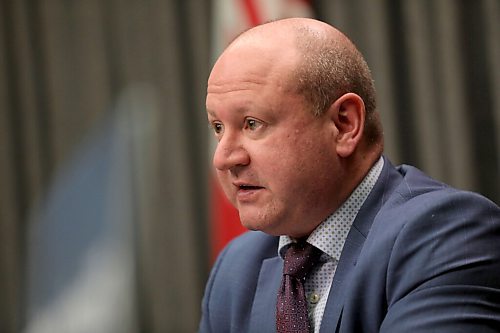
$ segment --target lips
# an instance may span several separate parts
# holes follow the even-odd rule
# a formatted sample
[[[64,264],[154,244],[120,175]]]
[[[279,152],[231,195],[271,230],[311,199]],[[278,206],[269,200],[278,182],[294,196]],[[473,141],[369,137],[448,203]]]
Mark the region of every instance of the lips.
[[[241,185],[235,185],[237,186],[239,190],[245,190],[243,191],[250,190],[256,190],[261,189],[264,187],[253,185],[243,184]]]
[[[236,193],[236,198],[237,198],[239,202],[252,202],[257,199],[258,194],[259,196],[260,190],[264,190],[264,187],[250,183],[239,182],[237,183],[233,183],[237,190]]]

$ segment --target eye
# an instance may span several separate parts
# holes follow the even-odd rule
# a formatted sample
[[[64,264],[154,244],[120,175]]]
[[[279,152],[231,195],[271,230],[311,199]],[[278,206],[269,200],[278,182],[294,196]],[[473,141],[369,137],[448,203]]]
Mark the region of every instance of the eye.
[[[258,129],[263,125],[262,122],[252,118],[246,118],[245,121],[245,128],[250,130],[253,131],[257,130]]]
[[[216,135],[219,135],[223,133],[224,127],[222,123],[213,121],[210,125]]]

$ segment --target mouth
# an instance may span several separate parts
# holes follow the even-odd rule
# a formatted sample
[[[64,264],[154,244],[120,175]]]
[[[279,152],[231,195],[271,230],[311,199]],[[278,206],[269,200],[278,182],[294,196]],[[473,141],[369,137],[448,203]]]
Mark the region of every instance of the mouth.
[[[257,199],[257,198],[261,192],[261,190],[265,189],[264,187],[252,184],[244,183],[233,183],[236,188],[236,197],[237,199],[240,203],[247,202],[247,203],[252,202]]]
[[[236,185],[238,189],[238,190],[247,191],[263,189],[263,187],[254,185],[242,184],[238,185]]]

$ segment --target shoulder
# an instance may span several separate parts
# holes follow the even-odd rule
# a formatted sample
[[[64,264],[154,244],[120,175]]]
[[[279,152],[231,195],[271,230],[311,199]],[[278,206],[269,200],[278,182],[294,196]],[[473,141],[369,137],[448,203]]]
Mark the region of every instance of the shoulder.
[[[500,307],[500,280],[492,277],[500,276],[500,208],[493,202],[478,194],[453,188],[432,179],[413,167],[403,166],[398,169],[403,178],[374,222],[374,227],[380,231],[377,237],[384,237],[390,229],[386,245],[387,252],[385,277],[386,297],[388,312],[381,330],[394,331],[413,331],[417,328],[424,330],[442,326],[442,331],[456,331],[459,327],[464,328],[455,319],[460,315],[473,331],[480,330],[488,325],[487,321],[482,321],[478,318],[490,318],[497,323],[500,322],[498,311]],[[438,317],[433,309],[438,307],[442,309]],[[428,319],[425,323],[421,322],[423,317]]]
[[[465,318],[470,323],[471,331],[479,331],[489,323],[478,318],[492,318],[495,324],[500,323],[498,312],[500,308],[500,279],[494,278],[500,275],[500,209],[491,201],[478,194],[453,188],[429,177],[414,167],[406,166],[394,167],[387,162],[377,183],[356,219],[355,226],[365,238],[360,253],[353,262],[355,267],[346,287],[347,299],[344,306],[343,325],[350,331],[360,331],[363,326],[368,325],[366,318],[378,318],[373,329],[382,332],[425,332],[438,330],[444,332],[464,331],[462,324],[457,318]]]
[[[462,252],[477,245],[487,243],[500,243],[500,209],[496,204],[479,194],[454,188],[430,178],[416,168],[408,166],[397,167],[398,172],[402,175],[402,180],[379,213],[375,223],[393,226],[394,249],[402,253],[408,251],[411,243],[416,245],[420,251],[416,253],[450,249],[456,245],[458,252]]]
[[[445,213],[453,216],[474,214],[484,211],[492,212],[494,215],[499,213],[499,208],[496,204],[484,197],[476,193],[460,190],[443,183],[432,178],[413,166],[403,165],[394,168],[386,158],[386,172],[381,175],[382,183],[392,183],[389,191],[383,192],[379,191],[378,196],[384,196],[379,211],[381,213],[392,213],[398,215],[398,220],[405,221],[412,219],[419,218],[428,213],[438,211],[442,214]],[[404,214],[400,214],[403,210]]]
[[[472,285],[496,289],[500,288],[500,282],[492,283],[491,274],[500,274],[500,209],[495,203],[476,193],[456,189],[434,180],[413,167],[403,166],[397,169],[403,176],[403,180],[395,190],[395,194],[391,200],[387,201],[386,206],[380,213],[375,223],[394,226],[391,244],[391,252],[388,263],[388,281],[392,286],[392,301],[396,300],[408,293],[416,287],[426,289],[444,284],[457,284]]]
[[[440,220],[456,219],[461,220],[475,216],[482,220],[487,220],[499,217],[500,209],[496,204],[477,193],[456,189],[429,177],[415,167],[405,165],[397,167],[398,172],[402,175],[402,181],[395,190],[393,200],[387,203],[387,210],[401,210],[406,213],[400,217],[408,222],[411,220],[429,220],[438,218]]]
[[[248,254],[249,256],[266,257],[270,257],[276,255],[277,253],[278,242],[279,238],[274,236],[269,235],[259,231],[248,231],[232,240],[224,249],[222,253],[226,256],[230,257],[234,255]]]
[[[260,266],[265,259],[277,256],[278,241],[278,237],[271,236],[261,232],[255,231],[250,231],[239,236],[230,242],[219,255],[211,271],[209,280],[209,284],[218,281],[224,283],[235,280],[235,276],[247,279],[259,272]]]
[[[428,176],[418,169],[408,165],[394,167],[386,158],[383,171],[377,183],[359,213],[355,225],[366,237],[369,232],[383,238],[385,242],[390,242],[404,229],[419,228],[425,228],[428,222],[434,225],[429,231],[431,232],[436,229],[436,225],[456,225],[465,220],[478,220],[484,223],[492,219],[499,219],[500,210],[496,204],[484,197],[476,193],[456,189],[434,179]]]
[[[278,237],[269,236],[261,232],[246,232],[229,243],[219,255],[211,271],[206,287],[202,305],[202,319],[200,323],[200,332],[242,331],[241,327],[248,321],[249,309],[251,305],[262,263],[268,258],[277,257]]]

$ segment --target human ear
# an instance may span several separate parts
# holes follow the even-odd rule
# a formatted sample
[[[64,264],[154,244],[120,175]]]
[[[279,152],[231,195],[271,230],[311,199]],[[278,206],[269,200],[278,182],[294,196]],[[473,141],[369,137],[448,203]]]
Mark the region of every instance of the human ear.
[[[362,137],[365,119],[365,106],[363,101],[360,96],[354,93],[346,93],[337,99],[331,106],[328,111],[330,114],[330,118],[333,122],[338,132],[336,136],[336,150],[338,155],[345,158],[351,155],[355,150]]]

